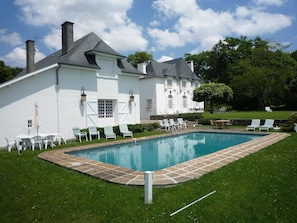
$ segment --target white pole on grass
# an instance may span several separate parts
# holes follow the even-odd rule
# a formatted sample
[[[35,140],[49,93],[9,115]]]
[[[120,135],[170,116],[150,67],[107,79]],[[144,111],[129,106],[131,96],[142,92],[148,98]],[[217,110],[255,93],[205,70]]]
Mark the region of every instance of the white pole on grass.
[[[213,191],[208,194],[198,199],[191,203],[176,211],[170,214],[170,216],[172,216],[187,208],[196,203],[211,195],[215,193],[217,191]]]
[[[151,204],[152,202],[152,184],[153,180],[152,178],[153,172],[151,171],[145,171],[144,175],[145,185],[145,192],[144,196],[145,200],[144,198],[146,204]]]

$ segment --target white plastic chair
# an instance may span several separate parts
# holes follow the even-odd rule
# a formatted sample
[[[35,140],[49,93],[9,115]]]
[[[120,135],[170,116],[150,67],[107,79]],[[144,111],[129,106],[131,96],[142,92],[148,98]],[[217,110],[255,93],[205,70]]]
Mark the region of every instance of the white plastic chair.
[[[261,125],[259,128],[260,131],[264,130],[269,131],[269,129],[273,129],[274,120],[272,119],[266,119],[264,125]]]
[[[16,147],[16,140],[12,140],[12,139],[5,138],[7,143],[7,148],[8,152],[11,152],[12,148],[12,147]]]
[[[272,109],[270,107],[266,106],[265,109],[266,112],[272,112]]]
[[[92,136],[97,136],[98,139],[100,139],[100,132],[98,131],[96,126],[89,126],[88,129],[90,139],[92,142]]]
[[[104,129],[104,133],[106,140],[109,138],[111,138],[116,139],[116,135],[113,131],[113,127],[111,126],[105,126]]]
[[[260,119],[253,119],[250,125],[249,124],[246,128],[247,131],[251,130],[255,131],[256,129],[260,127]]]
[[[187,123],[182,119],[184,118],[177,118],[177,121],[179,125],[179,128],[182,128],[180,129],[185,128],[186,130],[187,126]]]
[[[80,143],[82,138],[86,138],[86,141],[88,141],[87,133],[85,132],[79,131],[81,130],[77,127],[74,127],[73,129],[73,133],[75,137],[79,139]]]
[[[54,137],[56,136],[52,135],[48,135],[44,137],[43,141],[45,149],[49,148],[48,147],[49,145],[52,149],[55,145],[54,142]]]
[[[38,146],[40,150],[42,149],[43,145],[43,138],[40,136],[33,136],[35,137],[31,138],[32,147],[32,151],[34,151],[36,145],[37,146]]]
[[[169,123],[172,127],[172,129],[177,131],[177,128],[175,128],[179,126],[179,124],[177,123],[175,123],[174,119],[169,119]]]
[[[120,132],[123,136],[125,138],[127,136],[133,137],[133,132],[129,130],[127,124],[123,124],[119,125]]]

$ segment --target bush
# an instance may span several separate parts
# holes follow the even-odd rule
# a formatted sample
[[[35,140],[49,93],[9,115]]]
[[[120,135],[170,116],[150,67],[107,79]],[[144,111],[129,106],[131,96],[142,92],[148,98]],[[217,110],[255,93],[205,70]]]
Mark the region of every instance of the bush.
[[[182,113],[184,114],[179,114],[178,117],[183,118],[185,120],[192,121],[199,120],[200,123],[200,119],[203,119],[203,114],[201,113]]]
[[[128,125],[129,130],[133,132],[133,133],[140,132],[144,132],[144,125],[140,124],[136,124],[134,125]]]
[[[297,123],[297,112],[292,113],[289,117],[288,116],[287,122],[286,124],[282,124],[281,127],[282,131],[289,132],[295,131],[294,130],[294,123]]]

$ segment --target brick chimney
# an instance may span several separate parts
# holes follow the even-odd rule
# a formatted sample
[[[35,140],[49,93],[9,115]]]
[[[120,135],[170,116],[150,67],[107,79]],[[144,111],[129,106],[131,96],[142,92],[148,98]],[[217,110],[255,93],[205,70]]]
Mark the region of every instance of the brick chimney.
[[[34,71],[35,71],[35,41],[31,40],[27,40],[26,43],[26,73],[30,73]]]
[[[66,54],[73,46],[74,45],[73,36],[73,23],[66,21],[61,25],[62,27],[62,54]]]

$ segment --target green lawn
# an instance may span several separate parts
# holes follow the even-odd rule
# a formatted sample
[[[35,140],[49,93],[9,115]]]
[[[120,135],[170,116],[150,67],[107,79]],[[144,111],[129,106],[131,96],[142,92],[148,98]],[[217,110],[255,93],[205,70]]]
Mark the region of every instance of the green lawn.
[[[18,155],[16,151],[10,153],[0,150],[0,222],[51,222],[132,222],[270,222],[297,222],[297,164],[296,160],[297,154],[297,134],[293,132],[291,136],[278,143],[199,178],[183,184],[172,187],[153,187],[153,204],[149,205],[144,204],[144,187],[131,187],[109,183],[78,173],[38,159],[37,155],[41,151],[25,151],[22,155]],[[171,217],[172,212],[215,190],[216,193]]]
[[[231,112],[221,113],[215,113],[211,114],[208,112],[203,113],[203,117],[207,119],[270,119],[281,120],[285,120],[295,111],[275,111],[271,112],[259,111],[249,111],[245,112],[229,111]]]

